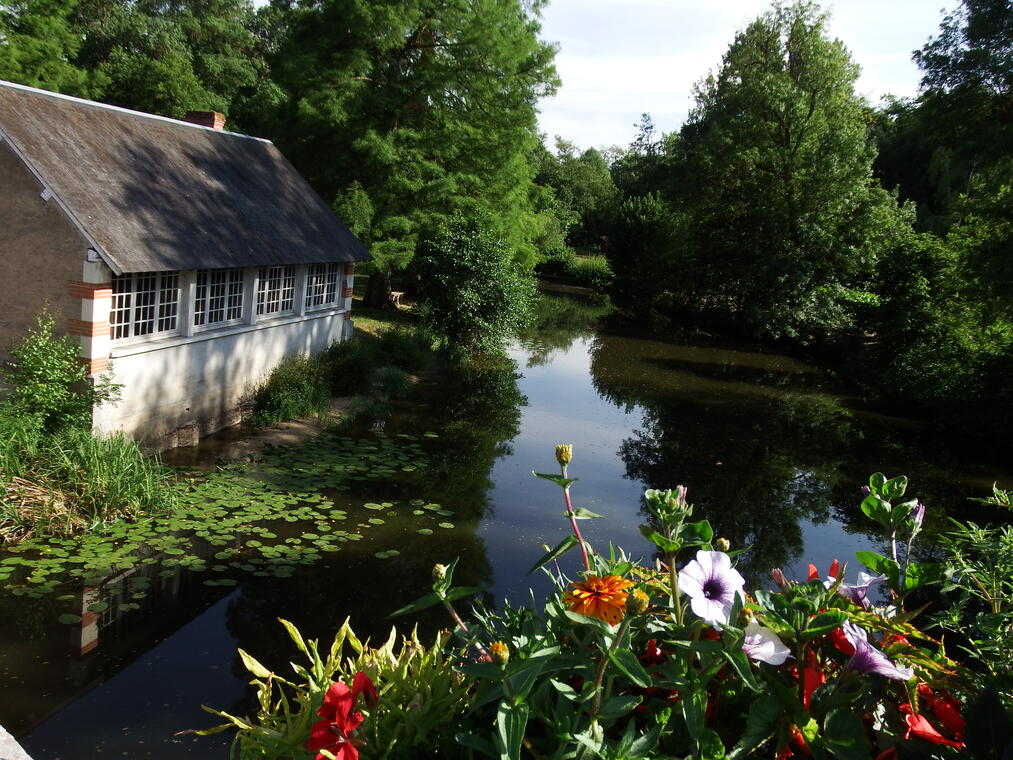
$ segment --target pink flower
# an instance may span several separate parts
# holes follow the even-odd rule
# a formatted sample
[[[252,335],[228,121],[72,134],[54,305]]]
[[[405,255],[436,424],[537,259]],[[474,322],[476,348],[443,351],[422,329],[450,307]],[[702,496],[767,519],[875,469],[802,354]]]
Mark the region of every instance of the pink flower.
[[[780,639],[775,632],[770,629],[760,625],[755,621],[751,621],[746,628],[743,649],[749,658],[777,666],[783,664],[790,655],[790,650]]]

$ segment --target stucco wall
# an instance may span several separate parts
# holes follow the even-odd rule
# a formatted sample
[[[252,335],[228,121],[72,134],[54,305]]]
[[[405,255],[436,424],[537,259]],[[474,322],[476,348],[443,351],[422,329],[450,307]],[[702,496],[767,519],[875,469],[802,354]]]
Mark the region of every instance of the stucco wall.
[[[36,315],[47,302],[57,316],[56,330],[65,333],[67,320],[80,318],[80,300],[69,295],[67,282],[80,280],[88,243],[67,218],[54,200],[44,201],[41,196],[42,186],[12,151],[6,141],[0,140],[0,358],[6,358],[11,343],[19,339],[34,322]]]
[[[341,338],[345,321],[343,312],[330,310],[320,314],[283,319],[270,323],[209,333],[191,338],[173,338],[136,345],[115,347],[112,353],[113,380],[124,385],[122,399],[117,405],[99,407],[94,416],[94,428],[102,432],[122,431],[157,448],[177,445],[172,432],[196,422],[201,436],[238,421],[241,403],[248,399],[274,366],[286,356],[315,354]]]

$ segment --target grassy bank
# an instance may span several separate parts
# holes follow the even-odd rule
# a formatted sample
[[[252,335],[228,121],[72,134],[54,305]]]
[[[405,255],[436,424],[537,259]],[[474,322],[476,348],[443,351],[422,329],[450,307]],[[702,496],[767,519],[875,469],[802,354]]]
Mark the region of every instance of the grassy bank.
[[[257,426],[266,426],[290,419],[309,417],[330,418],[333,397],[355,397],[351,414],[365,413],[409,393],[414,378],[435,363],[436,355],[429,342],[417,331],[413,314],[401,311],[393,312],[356,308],[353,312],[357,331],[352,338],[332,345],[313,358],[289,357],[276,367],[254,396],[255,409],[251,422]]]
[[[156,458],[146,457],[137,444],[121,436],[102,438],[92,435],[89,431],[71,427],[52,433],[44,432],[34,419],[13,413],[9,407],[0,406],[0,543],[15,543],[32,536],[64,536],[80,533],[98,525],[121,519],[132,520],[144,515],[166,514],[173,509],[176,497],[171,487],[173,476]]]

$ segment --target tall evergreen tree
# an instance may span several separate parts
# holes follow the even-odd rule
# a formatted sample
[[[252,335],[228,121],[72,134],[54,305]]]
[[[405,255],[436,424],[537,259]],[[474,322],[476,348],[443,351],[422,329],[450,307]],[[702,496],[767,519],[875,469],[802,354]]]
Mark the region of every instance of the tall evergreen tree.
[[[873,238],[880,228],[887,198],[869,182],[873,150],[868,140],[863,103],[853,90],[859,70],[842,43],[826,36],[826,15],[810,2],[776,6],[738,34],[724,58],[720,70],[697,86],[696,107],[684,132],[699,185],[689,202],[697,250],[692,271],[685,272],[684,286],[692,285],[707,303],[755,333],[805,338],[812,332],[844,322],[842,303],[843,288],[870,264]]]

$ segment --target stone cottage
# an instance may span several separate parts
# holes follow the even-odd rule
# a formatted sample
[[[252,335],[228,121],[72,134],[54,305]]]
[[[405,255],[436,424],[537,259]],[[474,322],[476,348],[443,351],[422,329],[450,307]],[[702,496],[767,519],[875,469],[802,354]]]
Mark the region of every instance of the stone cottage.
[[[159,447],[181,444],[237,421],[241,404],[282,357],[311,354],[350,334],[349,312],[355,263],[370,258],[367,251],[270,141],[225,131],[221,114],[200,112],[177,121],[0,81],[0,354],[26,330],[47,304],[67,332],[81,340],[81,355],[93,378],[112,369],[114,381],[123,385],[121,402],[94,410],[94,428],[100,432],[121,431]]]

